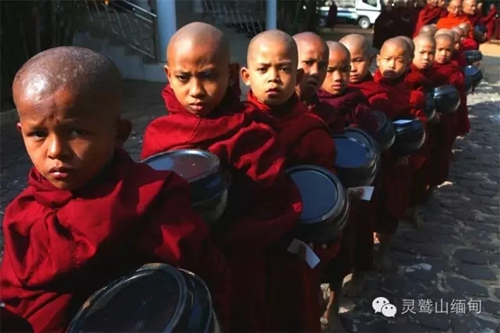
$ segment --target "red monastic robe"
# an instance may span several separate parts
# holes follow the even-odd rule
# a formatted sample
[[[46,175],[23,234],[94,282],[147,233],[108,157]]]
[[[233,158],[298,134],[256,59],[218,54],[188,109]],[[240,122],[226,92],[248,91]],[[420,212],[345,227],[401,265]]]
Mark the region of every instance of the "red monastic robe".
[[[455,16],[449,13],[446,17],[441,17],[437,23],[437,28],[440,29],[452,29],[462,23],[467,23],[473,27],[472,23],[469,20],[466,15]],[[473,38],[473,29],[471,29],[471,30],[468,37]]]
[[[207,150],[218,156],[223,166],[232,173],[232,185],[230,189],[228,206],[219,228],[212,230],[212,235],[228,260],[232,273],[234,290],[232,303],[233,315],[231,323],[232,330],[240,332],[262,332],[267,330],[266,289],[266,249],[279,242],[287,234],[300,218],[301,208],[300,194],[291,180],[284,173],[284,153],[274,130],[263,122],[268,118],[252,105],[240,103],[238,91],[228,90],[224,101],[204,119],[190,113],[180,104],[171,88],[167,86],[162,93],[170,115],[157,118],[151,122],[145,130],[142,157],[147,157],[160,152],[183,148],[195,148]]]
[[[410,203],[410,194],[414,172],[422,166],[425,160],[419,151],[410,155],[410,162],[408,166],[396,165],[397,158],[390,155],[383,171],[382,201],[383,201],[379,218],[380,225],[378,231],[391,234],[395,232],[399,220],[405,217],[408,208]],[[390,97],[390,105],[388,105],[382,110],[387,116],[391,120],[406,116],[414,116],[425,122],[427,118],[423,112],[425,104],[425,97],[423,93],[417,90],[413,90],[406,80],[405,76],[398,79],[389,81],[383,78],[382,74],[377,70],[374,77],[375,82],[379,83],[388,93]]]
[[[418,36],[419,32],[423,26],[437,23],[440,18],[442,17],[443,13],[443,9],[429,5],[427,5],[419,12],[417,21],[413,31],[413,37]]]
[[[459,109],[454,115],[442,115],[439,125],[439,129],[436,133],[432,150],[431,161],[431,166],[432,172],[429,178],[429,185],[436,186],[441,184],[448,179],[450,163],[452,154],[451,152],[455,138],[459,130],[459,119],[464,116],[459,113],[463,112],[463,107],[466,106],[464,99],[466,95],[465,94],[464,77],[456,63],[451,62],[447,64],[441,64],[435,63],[433,69],[433,81],[436,86],[449,85],[455,85],[459,91],[462,99]]]
[[[340,253],[334,265],[329,270],[335,274],[337,279],[342,279],[350,272],[351,268],[360,271],[370,270],[372,267],[373,249],[373,233],[376,215],[376,209],[372,202],[361,201],[353,203],[349,219],[348,224],[345,230]],[[326,105],[326,107],[319,107],[313,110],[316,114],[324,120],[329,127],[332,134],[340,134],[344,132],[344,128],[349,127],[357,127],[363,130],[376,139],[378,124],[367,99],[360,90],[356,88],[348,87],[341,96],[334,96],[323,90],[318,91],[318,95],[321,105]]]
[[[319,302],[319,288],[322,274],[326,264],[336,257],[339,250],[340,241],[328,245],[327,250],[321,250],[317,245],[314,250],[322,262],[312,270],[303,260],[287,251],[288,241],[271,250],[271,254],[268,263],[270,277],[268,286],[270,305],[269,310],[269,332],[321,332],[319,319],[321,315],[321,310]],[[319,118],[311,113],[295,94],[288,102],[281,106],[271,108],[258,101],[251,90],[248,94],[248,102],[258,107],[262,112],[271,117],[271,124],[278,134],[279,140],[285,148],[286,154],[286,163],[289,167],[306,164],[321,166],[334,172],[334,168],[336,156],[334,143],[324,122]]]
[[[0,272],[1,298],[7,310],[26,319],[32,327],[34,332],[64,332],[75,314],[91,294],[140,265],[153,262],[162,262],[187,269],[201,276],[210,288],[218,315],[223,325],[228,325],[230,310],[230,295],[231,289],[227,265],[220,252],[211,243],[207,226],[191,208],[190,190],[187,182],[172,172],[154,170],[144,164],[136,164],[125,151],[118,150],[109,166],[91,182],[77,191],[60,190],[56,188],[35,169],[31,170],[27,187],[7,208],[3,222],[5,250]]]

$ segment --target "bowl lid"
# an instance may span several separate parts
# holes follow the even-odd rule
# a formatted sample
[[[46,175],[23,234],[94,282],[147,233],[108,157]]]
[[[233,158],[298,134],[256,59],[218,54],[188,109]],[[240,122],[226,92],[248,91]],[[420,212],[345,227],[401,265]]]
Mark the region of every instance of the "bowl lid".
[[[480,70],[477,66],[471,65],[467,65],[469,66],[465,66],[463,70],[466,77],[478,75],[481,71]]]
[[[163,264],[149,264],[142,267],[133,273],[113,282],[109,285],[92,295],[82,307],[69,326],[67,333],[78,332],[172,332],[182,319],[186,306],[188,291],[185,281],[181,273],[174,267]]]
[[[341,206],[345,205],[346,199],[344,190],[338,178],[329,171],[323,168],[311,165],[303,165],[287,169],[286,172],[295,183],[300,193],[302,199],[303,207],[301,218],[301,224],[310,224],[322,222],[333,216],[339,212]]]
[[[369,167],[371,163],[370,152],[368,148],[358,141],[347,137],[344,135],[340,136],[335,136],[334,138],[336,149],[337,154],[336,159],[336,166],[342,168],[360,168]]]
[[[156,170],[169,170],[174,172],[191,183],[216,173],[219,169],[220,161],[218,157],[210,152],[197,149],[181,149],[161,153],[152,156],[142,161]]]
[[[423,131],[423,127],[422,123],[419,119],[413,118],[401,118],[403,119],[398,119],[393,121],[394,127],[395,125],[396,134],[398,135],[410,133],[417,131]]]
[[[373,111],[373,113],[376,118],[378,122],[378,132],[380,132],[386,125],[388,121],[387,117],[383,112],[379,111]]]
[[[453,85],[442,85],[444,86],[435,87],[433,92],[434,96],[444,95],[451,94],[458,94],[458,92],[457,88]]]
[[[177,329],[180,332],[208,332],[212,324],[212,320],[213,310],[211,296],[208,288],[203,280],[191,272],[181,269],[180,272],[184,275],[186,283],[192,299],[190,303],[190,315],[187,321],[178,326]]]

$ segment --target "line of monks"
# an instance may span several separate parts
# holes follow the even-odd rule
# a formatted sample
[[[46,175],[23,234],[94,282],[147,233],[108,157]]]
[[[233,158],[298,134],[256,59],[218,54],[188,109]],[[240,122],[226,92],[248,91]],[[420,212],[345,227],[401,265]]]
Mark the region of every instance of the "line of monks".
[[[374,29],[373,46],[379,50],[385,40],[398,36],[416,37],[423,26],[427,25],[436,24],[439,29],[450,29],[461,23],[468,23],[472,28],[469,33],[469,37],[476,41],[475,49],[478,49],[480,43],[483,43],[495,37],[495,33],[498,34],[497,27],[500,23],[499,14],[495,5],[492,3],[486,16],[482,14],[482,3],[478,4],[476,0],[452,0],[446,5],[445,0],[428,0],[424,7],[420,1],[395,1],[389,0],[374,24]]]
[[[27,321],[34,332],[64,332],[75,313],[91,294],[129,270],[144,263],[161,262],[187,269],[202,277],[210,289],[217,314],[224,332],[321,332],[320,317],[327,319],[332,330],[341,330],[338,314],[338,298],[345,275],[355,273],[347,290],[349,297],[361,294],[366,273],[374,267],[385,271],[392,268],[387,249],[401,219],[407,218],[419,227],[422,222],[418,213],[434,188],[447,179],[454,139],[469,132],[461,49],[470,25],[436,32],[434,26],[424,26],[413,41],[401,36],[384,41],[376,58],[378,68],[372,76],[369,69],[374,57],[363,35],[348,35],[339,42],[325,41],[310,31],[291,36],[279,30],[266,31],[253,38],[248,47],[247,66],[240,69],[230,63],[230,43],[221,31],[208,24],[196,22],[179,29],[168,44],[166,72],[169,81],[162,93],[168,114],[152,120],[145,130],[141,158],[169,150],[190,147],[206,150],[218,156],[222,164],[233,172],[233,197],[220,224],[212,229],[192,210],[189,183],[171,171],[157,171],[142,163],[135,163],[122,147],[131,131],[131,123],[122,117],[122,76],[112,61],[90,50],[74,47],[62,47],[46,50],[26,62],[14,78],[13,94],[20,120],[17,125],[33,165],[26,188],[6,209],[3,224],[5,247],[0,272],[1,300],[4,304],[4,323],[15,315]],[[299,221],[303,207],[299,191],[284,170],[294,165],[313,164],[335,173],[336,149],[331,134],[342,133],[346,127],[359,127],[375,137],[378,125],[372,110],[383,111],[389,119],[413,116],[424,122],[428,139],[417,153],[396,157],[389,151],[382,156],[382,165],[371,201],[361,201],[359,192],[351,193],[351,212],[342,238],[326,244],[309,244],[321,261],[312,270],[303,259],[303,248],[298,255],[286,251],[291,240],[289,232]],[[455,115],[439,115],[429,122],[424,112],[426,92],[446,83],[456,86],[463,100]],[[330,284],[330,300],[326,312],[322,311],[319,294],[322,281]],[[240,101],[239,75],[250,89],[246,101]],[[381,245],[374,262],[374,231]]]

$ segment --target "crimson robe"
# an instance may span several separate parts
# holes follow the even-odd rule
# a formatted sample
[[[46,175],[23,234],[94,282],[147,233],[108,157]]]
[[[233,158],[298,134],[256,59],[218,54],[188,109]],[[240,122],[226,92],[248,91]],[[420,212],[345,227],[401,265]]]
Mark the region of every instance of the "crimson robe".
[[[468,37],[463,39],[461,44],[461,48],[463,51],[472,50],[479,50],[479,43],[475,40],[472,38],[471,38]]]
[[[242,332],[266,332],[266,281],[265,252],[267,247],[279,242],[290,230],[300,218],[301,208],[300,194],[294,184],[284,173],[284,151],[278,143],[276,134],[264,121],[268,118],[252,105],[240,103],[238,92],[229,89],[222,103],[204,119],[189,113],[179,102],[169,84],[162,93],[170,115],[157,118],[151,122],[145,130],[142,154],[143,158],[165,151],[183,148],[195,148],[207,150],[218,156],[222,164],[231,171],[233,182],[229,195],[229,203],[222,223],[223,227],[213,230],[212,235],[228,260],[233,276],[234,297],[232,303],[233,314],[231,325],[233,331]]]
[[[487,33],[487,38],[488,40],[492,39],[495,31],[495,25],[498,20],[497,18],[496,20],[497,10],[495,6],[494,8],[490,9],[490,10],[486,16],[482,18],[482,24],[486,25]]]
[[[429,185],[436,186],[441,184],[448,179],[450,163],[452,154],[452,149],[458,128],[459,113],[464,104],[465,89],[464,84],[464,78],[456,63],[451,62],[447,64],[441,64],[435,63],[433,69],[433,81],[436,86],[449,85],[454,85],[459,91],[462,100],[458,112],[452,115],[441,115],[441,120],[438,125],[438,129],[434,138],[434,143],[431,154],[431,169],[434,171],[430,174],[429,181]]]
[[[321,315],[321,309],[319,303],[319,286],[321,282],[321,276],[326,264],[336,257],[339,250],[340,241],[334,241],[324,250],[314,248],[321,261],[319,265],[312,269],[301,259],[286,250],[290,242],[285,242],[270,251],[271,255],[268,261],[270,276],[268,287],[270,303],[269,312],[269,332],[320,332],[321,328],[319,319]],[[318,117],[311,113],[295,94],[283,105],[272,108],[258,101],[250,90],[248,96],[248,103],[256,106],[265,114],[271,117],[273,128],[277,131],[279,140],[285,148],[286,154],[286,163],[288,167],[307,164],[316,165],[334,171],[336,155],[334,143],[324,122]]]
[[[372,267],[373,249],[373,233],[376,211],[371,202],[359,201],[352,204],[348,223],[345,230],[340,252],[337,261],[341,261],[330,268],[330,271],[335,272],[337,279],[342,279],[349,273],[351,268],[360,271],[370,270]],[[377,137],[378,122],[372,111],[367,99],[360,90],[356,88],[348,87],[341,96],[334,96],[323,90],[318,91],[319,102],[327,107],[312,109],[316,114],[325,121],[329,127],[332,134],[343,133],[345,127],[357,127],[363,130],[375,138]]]
[[[468,65],[467,59],[466,58],[462,50],[454,51],[451,60],[455,62],[460,68],[462,68]]]
[[[418,154],[424,159],[422,166],[415,171],[413,176],[412,189],[410,195],[410,206],[420,205],[425,203],[429,197],[429,193],[427,189],[430,175],[433,171],[431,168],[431,155],[434,138],[437,126],[433,124],[428,126],[426,132],[427,136],[423,147],[419,150]],[[421,70],[411,63],[410,67],[410,71],[406,77],[406,81],[412,89],[420,91],[426,94],[431,92],[435,85],[432,79],[432,68]]]
[[[413,37],[418,36],[419,32],[423,26],[437,23],[440,18],[442,17],[443,13],[443,9],[431,5],[427,5],[418,13],[418,18],[413,31]]]
[[[423,166],[425,159],[419,151],[418,151],[410,155],[409,165],[396,165],[397,157],[390,154],[387,161],[384,166],[383,174],[381,199],[383,203],[380,210],[378,232],[393,234],[397,228],[398,221],[405,217],[408,208],[410,203],[410,193],[414,172]],[[425,107],[425,96],[421,91],[413,90],[407,81],[405,75],[396,80],[385,80],[379,70],[377,70],[374,77],[375,82],[383,86],[390,96],[390,105],[388,105],[382,110],[389,119],[393,120],[402,117],[413,116],[418,118],[423,121],[425,127],[426,117],[422,109]]]
[[[145,263],[160,262],[187,269],[197,274],[204,279],[211,291],[218,315],[223,325],[227,325],[230,311],[230,284],[227,265],[218,249],[211,244],[208,227],[191,208],[190,189],[187,182],[172,172],[156,171],[144,164],[136,164],[125,151],[118,150],[109,166],[91,182],[77,191],[58,190],[35,169],[30,170],[27,188],[7,206],[3,222],[5,246],[4,257],[0,269],[1,296],[7,310],[26,319],[35,332],[64,332],[75,314],[91,294],[131,270]]]
[[[383,10],[380,14],[375,21],[374,26],[373,40],[373,44],[372,44],[374,48],[380,49],[385,41],[391,38],[395,37],[399,35],[398,30],[399,25],[402,23],[398,14],[393,10],[389,11]]]

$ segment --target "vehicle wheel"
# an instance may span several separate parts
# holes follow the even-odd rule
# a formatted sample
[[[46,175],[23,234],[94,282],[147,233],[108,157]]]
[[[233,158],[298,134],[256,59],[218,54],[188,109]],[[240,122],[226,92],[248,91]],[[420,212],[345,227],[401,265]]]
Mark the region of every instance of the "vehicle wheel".
[[[318,20],[318,27],[323,28],[327,27],[328,23],[328,22],[327,18],[323,17],[320,17]]]
[[[358,24],[362,29],[366,29],[370,28],[371,24],[368,18],[366,17],[362,17],[358,20]]]

